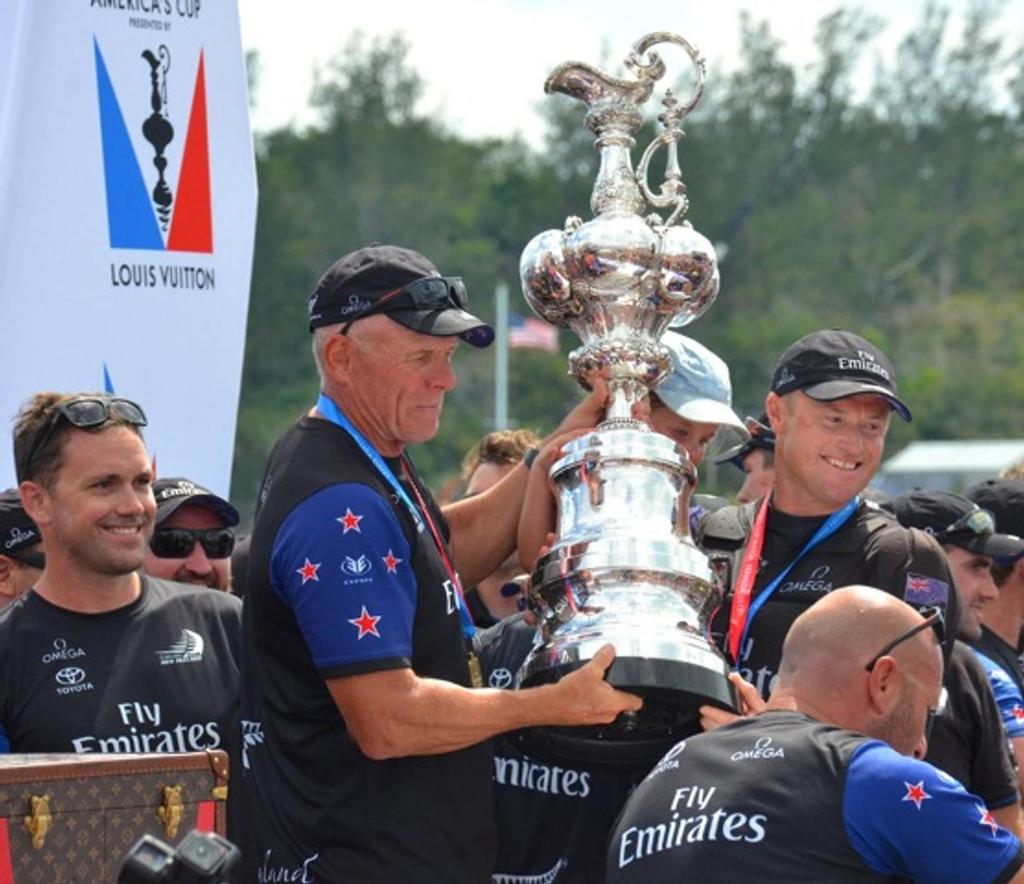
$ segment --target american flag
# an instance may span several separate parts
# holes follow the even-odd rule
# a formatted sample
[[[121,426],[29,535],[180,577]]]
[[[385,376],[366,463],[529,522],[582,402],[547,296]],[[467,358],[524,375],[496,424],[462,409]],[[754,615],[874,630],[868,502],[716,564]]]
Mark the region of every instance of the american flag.
[[[537,349],[555,353],[559,352],[557,327],[548,324],[534,317],[525,317],[518,315],[511,315],[509,322],[508,344],[511,349]]]

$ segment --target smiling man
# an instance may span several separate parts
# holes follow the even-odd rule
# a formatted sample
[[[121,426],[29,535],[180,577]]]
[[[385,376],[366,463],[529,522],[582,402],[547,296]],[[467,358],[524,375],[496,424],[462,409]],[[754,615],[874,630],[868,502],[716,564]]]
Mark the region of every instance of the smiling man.
[[[182,752],[230,746],[237,727],[239,600],[224,593],[176,585],[140,574],[155,516],[150,457],[140,434],[147,418],[137,403],[100,394],[38,393],[24,405],[14,424],[14,453],[20,493],[26,511],[38,527],[46,551],[44,571],[31,589],[0,613],[0,746],[15,752]]]
[[[972,702],[986,681],[969,648],[954,642],[962,606],[944,553],[934,537],[919,529],[901,526],[891,515],[860,496],[878,469],[892,412],[909,421],[910,411],[897,394],[895,369],[883,352],[862,337],[843,330],[825,330],[806,335],[785,351],[775,367],[765,409],[776,436],[774,488],[762,502],[717,510],[703,522],[699,539],[728,575],[728,592],[713,628],[739,672],[767,698],[776,680],[785,637],[797,616],[840,585],[864,585],[879,588],[920,609],[940,608],[946,619],[947,686],[951,711],[963,725],[962,750],[943,754],[957,761],[946,770],[983,798],[1000,822],[1016,830],[1016,784],[1005,753],[999,751],[998,712]],[[727,713],[704,706],[703,723],[711,728],[733,718]],[[967,722],[961,714],[970,704],[978,708]]]
[[[903,528],[887,513],[859,497],[879,467],[892,412],[909,421],[912,414],[897,394],[894,368],[886,356],[865,338],[843,330],[823,330],[807,335],[789,347],[777,362],[764,408],[775,435],[775,480],[771,495],[741,507],[725,507],[709,515],[700,526],[699,539],[706,551],[721,562],[728,579],[727,595],[713,628],[741,673],[767,698],[777,674],[784,637],[798,614],[839,585],[872,585],[918,606],[939,605],[957,608],[951,575],[940,547],[925,533]]]

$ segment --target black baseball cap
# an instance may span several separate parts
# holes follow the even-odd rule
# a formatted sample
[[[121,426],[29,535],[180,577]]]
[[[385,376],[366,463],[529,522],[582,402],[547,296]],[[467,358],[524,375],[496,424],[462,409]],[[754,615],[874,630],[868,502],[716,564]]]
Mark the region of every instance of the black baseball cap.
[[[465,286],[459,277],[442,277],[434,264],[418,252],[396,245],[374,244],[350,253],[337,260],[323,275],[309,299],[310,332],[321,326],[348,322],[380,312],[413,331],[434,336],[457,336],[475,347],[486,347],[494,341],[494,330],[465,309],[467,305]],[[414,291],[405,291],[405,287],[422,280],[437,280],[425,287],[442,306],[423,306],[423,299]]]
[[[42,538],[36,525],[23,508],[18,490],[13,488],[0,492],[0,554],[17,559],[17,554],[40,543]]]
[[[240,516],[236,508],[226,500],[186,478],[174,477],[158,479],[154,484],[153,490],[157,505],[156,522],[158,526],[184,504],[194,504],[208,509],[224,521],[226,527],[233,527],[239,524]]]
[[[1024,537],[1024,479],[993,478],[980,481],[968,487],[963,495],[995,515],[997,529],[1003,532]]]
[[[763,414],[758,418],[754,418],[748,415],[744,419],[744,424],[750,436],[738,444],[722,452],[712,459],[715,464],[732,463],[739,469],[743,470],[743,462],[750,453],[755,450],[763,450],[773,452],[775,448],[775,434],[768,421],[767,415]]]
[[[883,352],[863,338],[850,332],[837,329],[816,331],[805,336],[789,347],[778,360],[772,377],[771,390],[780,396],[799,390],[818,401],[830,401],[862,393],[873,393],[883,396],[898,415],[906,421],[913,420],[910,411],[897,395],[894,368]]]
[[[955,546],[993,558],[1012,559],[1024,554],[1024,539],[1010,534],[996,533],[993,529],[996,523],[991,513],[966,497],[948,492],[922,489],[915,489],[892,498],[885,507],[893,513],[902,525],[921,529],[934,536],[940,543]]]

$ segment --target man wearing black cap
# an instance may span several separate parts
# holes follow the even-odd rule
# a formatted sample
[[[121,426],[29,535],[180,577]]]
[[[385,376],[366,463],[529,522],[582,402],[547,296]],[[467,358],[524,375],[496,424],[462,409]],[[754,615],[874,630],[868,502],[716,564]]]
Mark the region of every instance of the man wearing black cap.
[[[788,348],[776,364],[765,411],[776,437],[774,490],[760,502],[714,511],[700,525],[699,541],[726,574],[728,591],[713,628],[739,672],[767,698],[776,677],[785,634],[799,613],[838,586],[872,585],[918,606],[955,604],[952,580],[940,547],[924,533],[901,528],[891,517],[860,497],[878,468],[892,411],[908,421],[911,413],[897,395],[894,369],[884,354],[871,343],[849,331],[825,330],[807,335]],[[725,715],[705,706],[705,722],[710,725],[725,720]]]
[[[169,580],[223,590],[231,588],[231,557],[235,544],[234,528],[240,521],[239,513],[229,502],[187,479],[177,477],[160,479],[154,483],[153,490],[156,503],[156,524],[143,567],[147,574]]]
[[[954,776],[986,800],[989,808],[1002,813],[1004,808],[1015,811],[1024,772],[1024,699],[1007,674],[981,652],[974,659],[959,642],[946,674],[951,704],[937,720],[927,760]],[[924,529],[941,543],[948,558],[962,603],[958,638],[972,644],[982,638],[982,618],[999,595],[990,570],[994,560],[1015,560],[1024,555],[1024,539],[995,532],[996,523],[991,513],[965,497],[946,492],[918,489],[895,497],[887,505],[903,525]],[[1012,787],[1015,782],[1005,757],[1005,737],[1009,738],[1018,766],[1017,792]]]
[[[233,747],[237,732],[241,602],[227,593],[169,583],[140,572],[154,519],[151,460],[140,432],[147,419],[141,407],[130,400],[99,394],[37,393],[20,411],[14,427],[14,456],[23,506],[37,525],[45,548],[45,568],[31,589],[0,612],[0,749],[16,752],[57,752],[98,753],[184,752]]]
[[[244,619],[243,746],[236,787],[246,812],[236,836],[242,844],[249,880],[404,881],[487,881],[493,870],[495,836],[491,802],[491,735],[529,725],[609,722],[621,711],[639,708],[639,699],[613,689],[602,678],[614,654],[608,646],[589,664],[556,684],[526,691],[473,690],[466,641],[474,629],[460,589],[492,573],[513,550],[518,516],[530,468],[547,469],[559,451],[558,439],[547,444],[489,490],[440,510],[420,480],[406,450],[409,444],[427,441],[436,434],[445,393],[456,384],[451,359],[460,340],[479,347],[491,343],[493,331],[467,310],[466,290],[460,278],[443,277],[429,260],[408,249],[378,244],[346,255],[329,268],[309,300],[310,327],[322,391],[315,407],[277,442],[264,475],[252,539]],[[604,408],[603,396],[595,393],[565,419],[561,432],[594,426]]]
[[[1024,697],[1024,674],[1019,657],[1021,628],[1024,624],[1024,555],[1006,555],[993,557],[991,573],[999,593],[983,613],[981,635],[974,643],[975,648],[997,663],[1013,681],[1020,693]],[[965,492],[965,496],[994,515],[997,531],[1024,538],[1024,479],[1000,478],[984,480],[969,487]]]
[[[736,496],[737,503],[744,504],[762,499],[770,490],[774,481],[774,461],[775,435],[768,423],[767,415],[763,414],[758,420],[749,416],[744,421],[750,436],[737,445],[723,452],[714,459],[716,464],[731,463],[744,473],[744,481]]]
[[[8,489],[0,494],[0,608],[17,598],[31,587],[41,575],[45,562],[40,534],[36,525],[23,509],[18,489]]]

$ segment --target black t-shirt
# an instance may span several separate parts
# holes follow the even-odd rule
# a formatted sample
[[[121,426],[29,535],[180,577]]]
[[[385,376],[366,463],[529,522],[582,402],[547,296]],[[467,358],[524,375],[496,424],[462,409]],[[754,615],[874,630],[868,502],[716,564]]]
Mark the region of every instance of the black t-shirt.
[[[818,722],[796,711],[771,711],[686,740],[671,749],[633,793],[613,831],[608,852],[608,884],[657,884],[695,880],[708,884],[754,881],[807,882],[927,881],[950,882],[1007,880],[1024,862],[1024,852],[1015,837],[997,826],[975,796],[928,764],[899,754],[878,740]]]
[[[610,830],[632,788],[650,769],[649,763],[640,768],[593,768],[549,763],[523,754],[510,737],[504,735],[495,739],[493,776],[498,845],[495,881],[502,882],[543,882],[549,884],[589,884],[603,880],[605,868],[605,848]],[[475,643],[485,683],[494,688],[511,688],[516,673],[530,651],[536,630],[516,615],[477,635]]]
[[[1009,644],[988,628],[983,625],[981,637],[973,645],[1001,667],[1014,682],[1020,692],[1024,697],[1024,670],[1016,648]]]
[[[183,752],[232,747],[237,735],[241,602],[229,593],[142,576],[140,596],[133,603],[113,611],[89,614],[60,609],[31,590],[0,613],[0,714],[9,752],[100,752],[103,753]]]
[[[861,502],[851,518],[828,538],[818,544],[796,564],[754,616],[739,654],[739,672],[767,698],[777,675],[784,640],[791,624],[806,608],[834,589],[855,584],[871,586],[900,597],[919,608],[937,604],[951,608],[947,620],[955,621],[958,611],[953,579],[941,547],[925,533],[903,527],[871,503]],[[726,507],[708,515],[699,526],[698,542],[709,555],[727,563],[728,589],[724,602],[713,620],[712,631],[721,647],[725,647],[732,590],[755,509],[751,507]],[[771,508],[769,512],[760,564],[751,599],[752,607],[768,584],[793,560],[825,520],[821,517],[796,517]],[[742,527],[730,536],[718,527],[730,521]]]
[[[970,791],[980,796],[989,808],[1000,808],[1018,802],[1017,780],[1000,713],[987,676],[972,650],[964,642],[957,641],[945,670],[944,682],[948,693],[946,709],[935,719],[929,740],[926,760],[957,779]]]
[[[265,475],[252,540],[243,629],[242,755],[234,769],[244,808],[241,828],[234,833],[244,846],[245,880],[394,881],[485,882],[494,867],[494,828],[490,787],[490,744],[480,744],[457,752],[375,761],[365,757],[349,734],[324,680],[410,666],[418,676],[470,685],[458,596],[427,527],[420,530],[404,504],[345,432],[326,420],[303,418],[276,444]],[[439,527],[445,524],[425,488],[417,486]],[[403,465],[391,459],[390,468],[400,476]]]

